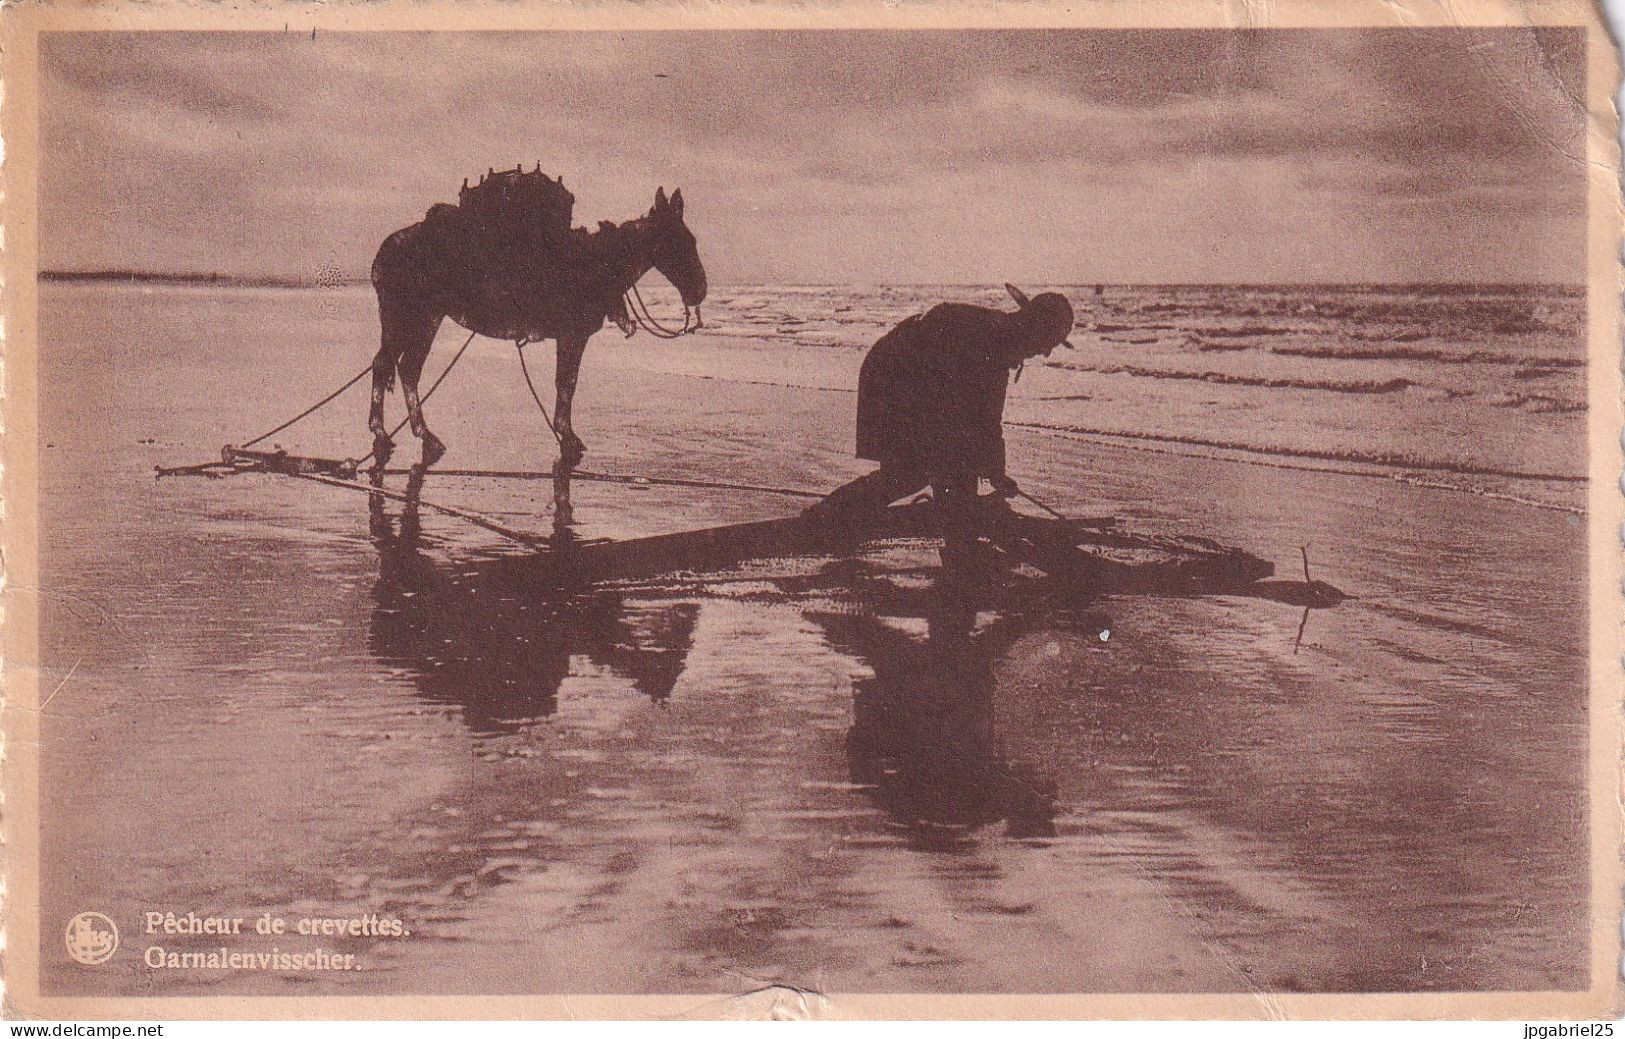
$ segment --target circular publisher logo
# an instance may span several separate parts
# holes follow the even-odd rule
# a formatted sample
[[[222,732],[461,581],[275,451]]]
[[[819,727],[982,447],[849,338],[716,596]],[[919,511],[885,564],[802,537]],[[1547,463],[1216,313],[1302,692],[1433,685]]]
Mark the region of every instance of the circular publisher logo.
[[[110,959],[116,951],[119,943],[117,928],[112,920],[104,914],[93,912],[81,912],[71,919],[67,927],[65,937],[68,952],[76,962],[86,965],[98,965]]]

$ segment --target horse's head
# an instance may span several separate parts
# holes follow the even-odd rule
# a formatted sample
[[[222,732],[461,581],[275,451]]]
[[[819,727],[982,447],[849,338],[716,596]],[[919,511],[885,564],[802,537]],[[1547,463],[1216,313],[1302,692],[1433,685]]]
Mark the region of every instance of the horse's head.
[[[658,190],[649,218],[655,230],[653,267],[677,289],[685,307],[698,307],[705,299],[707,292],[706,272],[698,254],[695,237],[683,221],[684,204],[680,188],[668,199],[662,187]]]

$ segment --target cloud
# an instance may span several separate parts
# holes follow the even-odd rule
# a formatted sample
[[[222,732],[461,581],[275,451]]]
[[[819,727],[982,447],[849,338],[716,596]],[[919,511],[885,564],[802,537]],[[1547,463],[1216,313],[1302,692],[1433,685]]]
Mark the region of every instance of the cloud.
[[[326,264],[364,272],[378,241],[485,168],[540,161],[578,194],[578,220],[623,219],[647,207],[656,185],[681,186],[715,280],[1280,280],[1578,279],[1583,261],[1583,36],[1577,31],[1454,30],[612,33],[49,34],[42,43],[42,260],[51,267],[133,266],[301,275]],[[1519,236],[1539,247],[1506,250],[1501,243]]]

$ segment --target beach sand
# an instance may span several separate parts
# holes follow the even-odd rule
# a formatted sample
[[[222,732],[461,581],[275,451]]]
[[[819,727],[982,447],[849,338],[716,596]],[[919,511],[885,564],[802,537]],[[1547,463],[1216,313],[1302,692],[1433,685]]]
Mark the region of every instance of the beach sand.
[[[282,291],[51,287],[42,306],[43,687],[60,686],[43,718],[43,984],[53,994],[737,992],[778,981],[828,991],[1059,992],[1528,990],[1587,986],[1586,545],[1569,484],[1494,478],[1448,490],[1434,472],[1035,428],[1087,424],[1087,400],[1057,419],[1036,402],[1108,378],[1035,367],[1012,393],[1009,468],[1030,492],[1069,515],[1114,517],[1133,530],[1206,536],[1274,561],[1281,578],[1301,578],[1301,557],[1351,599],[1311,613],[1261,596],[1070,595],[1040,601],[991,589],[968,612],[943,592],[931,547],[906,546],[553,596],[525,582],[518,548],[425,509],[415,532],[394,502],[369,515],[367,497],[269,476],[153,481],[150,465],[200,461],[315,399],[367,362],[371,315],[364,297],[322,295],[318,312]],[[575,417],[594,470],[824,490],[868,469],[850,454],[858,352],[713,335],[667,344],[608,332],[591,343]],[[140,933],[145,911],[402,918],[404,938],[281,941],[358,955],[360,975],[149,969],[135,953],[93,973],[67,961],[56,922],[89,907],[115,917],[130,948],[211,949],[218,941]],[[480,343],[426,409],[453,466],[547,468],[555,453],[505,344]],[[616,538],[783,515],[804,502],[775,495],[577,484],[577,535]],[[548,533],[548,486],[430,476],[424,495]],[[360,390],[278,441],[293,450],[342,457],[367,447]],[[436,372],[463,337],[446,328],[429,368]],[[1551,471],[1584,472],[1580,441]],[[531,346],[533,371],[551,372],[547,347]],[[1236,441],[1233,418],[1211,439]]]

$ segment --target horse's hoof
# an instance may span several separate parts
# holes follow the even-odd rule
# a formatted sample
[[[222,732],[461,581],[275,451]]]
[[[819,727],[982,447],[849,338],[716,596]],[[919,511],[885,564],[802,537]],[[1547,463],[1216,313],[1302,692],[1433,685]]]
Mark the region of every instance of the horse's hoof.
[[[381,469],[386,466],[393,452],[394,446],[392,441],[386,433],[375,433],[372,450],[373,457],[377,468]]]
[[[426,433],[423,438],[422,445],[422,456],[421,465],[425,467],[431,466],[446,454],[447,446],[431,433]]]
[[[586,451],[586,446],[580,439],[570,435],[561,442],[561,466],[566,469],[573,469],[582,459]]]

